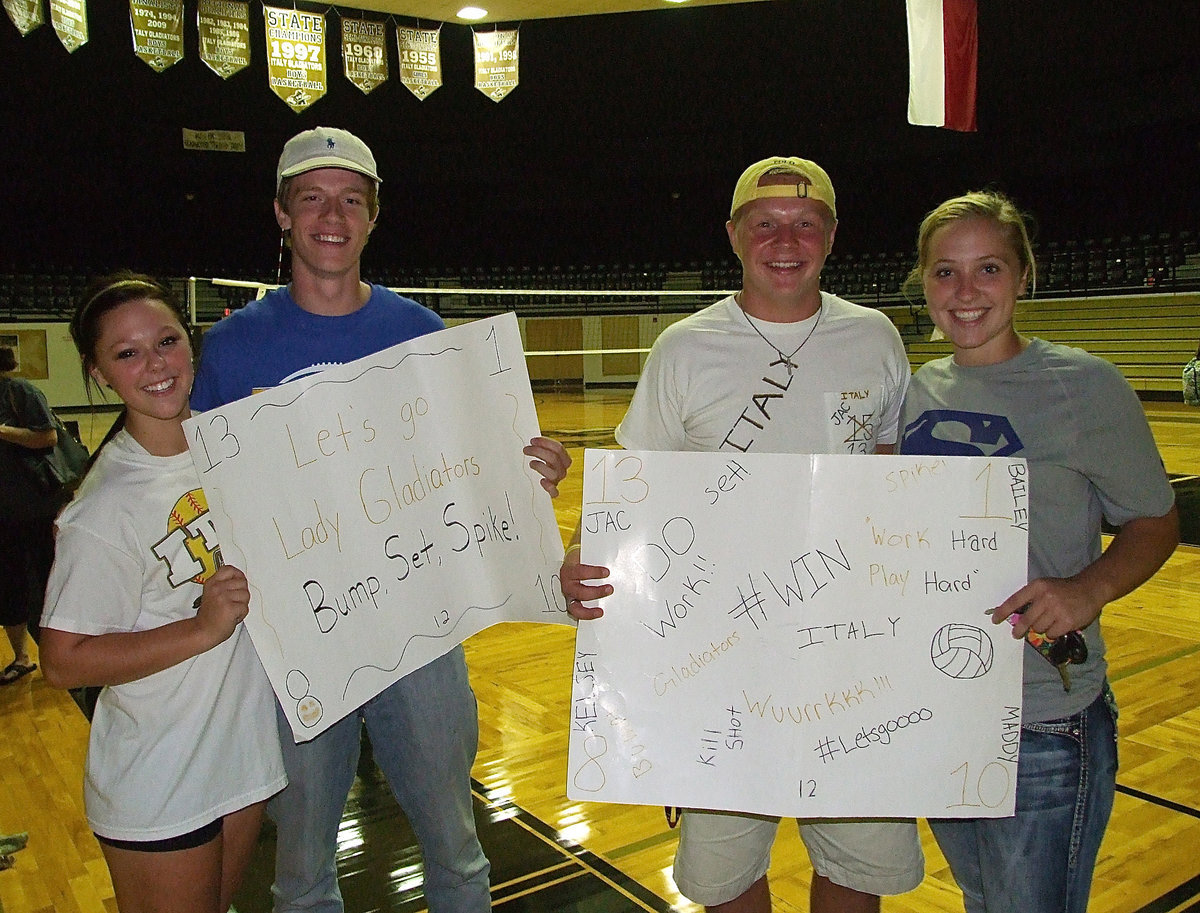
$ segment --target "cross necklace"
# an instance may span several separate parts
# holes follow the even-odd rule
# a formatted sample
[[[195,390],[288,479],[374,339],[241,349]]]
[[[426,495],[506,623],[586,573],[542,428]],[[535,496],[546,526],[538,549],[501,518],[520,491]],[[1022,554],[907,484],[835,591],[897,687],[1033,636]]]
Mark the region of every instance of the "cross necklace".
[[[778,359],[770,364],[773,366],[779,364],[786,364],[790,378],[798,367],[792,360],[810,339],[818,326],[823,310],[823,303],[818,308],[814,322],[809,331],[799,345],[789,354],[784,354],[783,350],[769,340],[755,324],[748,313],[741,307],[739,299],[735,298],[735,302],[743,313],[751,329],[778,354]]]

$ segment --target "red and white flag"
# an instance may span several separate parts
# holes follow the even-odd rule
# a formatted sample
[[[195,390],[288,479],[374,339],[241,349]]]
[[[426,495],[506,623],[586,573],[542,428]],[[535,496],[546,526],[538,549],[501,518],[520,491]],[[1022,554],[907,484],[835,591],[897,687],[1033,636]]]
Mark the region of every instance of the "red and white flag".
[[[935,126],[970,132],[976,131],[976,83],[978,48],[977,0],[906,0],[908,28],[910,79],[908,106],[908,121],[913,124]]]

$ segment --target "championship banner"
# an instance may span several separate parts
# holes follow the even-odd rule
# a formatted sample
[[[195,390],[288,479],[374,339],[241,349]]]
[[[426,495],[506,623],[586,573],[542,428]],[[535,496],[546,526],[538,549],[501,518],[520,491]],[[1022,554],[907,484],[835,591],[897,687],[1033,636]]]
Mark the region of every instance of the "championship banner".
[[[131,25],[135,54],[157,72],[161,72],[182,59],[184,55],[183,32],[183,0],[130,0]]]
[[[218,75],[225,79],[249,65],[251,60],[249,37],[249,3],[245,0],[199,0],[197,12],[197,22],[200,56],[203,62]]]
[[[87,0],[50,0],[51,19],[54,30],[65,49],[69,52],[73,52],[87,42],[89,38],[87,15]]]
[[[3,0],[3,6],[9,18],[22,36],[28,35],[32,31],[44,23],[41,0]]]
[[[521,450],[539,430],[517,319],[510,313],[442,330],[261,392],[189,419],[184,425],[224,561],[243,570],[250,581],[251,601],[245,623],[297,742],[309,740],[404,676],[445,654],[473,634],[497,622],[520,621],[573,625],[557,582],[564,551],[553,505]]]
[[[325,20],[323,14],[305,13],[292,9],[283,9],[264,6],[269,85],[276,95],[298,113],[324,96],[327,87],[325,57]]]
[[[638,452],[585,451],[581,562],[609,567],[614,594],[601,601],[604,617],[577,626],[566,794],[570,799],[725,810],[796,817],[1000,817],[1013,814],[1021,717],[1023,644],[1007,624],[993,625],[987,613],[1027,582],[1028,475],[1024,458]]]
[[[440,57],[440,29],[425,29],[406,27],[397,27],[397,44],[399,55],[399,73],[401,82],[419,99],[423,100],[443,84]]]
[[[345,77],[364,93],[368,94],[388,79],[388,62],[386,48],[386,24],[380,21],[342,17],[342,52]]]
[[[183,148],[188,150],[245,153],[245,135],[243,131],[218,130],[202,131],[182,128],[182,136]]]
[[[494,30],[489,32],[474,31],[475,87],[498,103],[519,84],[519,30]]]

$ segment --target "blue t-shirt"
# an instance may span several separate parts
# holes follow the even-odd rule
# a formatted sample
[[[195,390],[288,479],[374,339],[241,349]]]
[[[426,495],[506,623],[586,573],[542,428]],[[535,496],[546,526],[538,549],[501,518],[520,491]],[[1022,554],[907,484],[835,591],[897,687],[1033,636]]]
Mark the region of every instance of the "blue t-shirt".
[[[206,334],[190,401],[195,412],[216,408],[260,390],[315,373],[333,365],[346,363],[420,336],[443,329],[445,325],[436,313],[379,285],[372,285],[370,298],[364,306],[351,314],[338,316],[317,315],[298,307],[286,286],[275,290],[218,322]]]

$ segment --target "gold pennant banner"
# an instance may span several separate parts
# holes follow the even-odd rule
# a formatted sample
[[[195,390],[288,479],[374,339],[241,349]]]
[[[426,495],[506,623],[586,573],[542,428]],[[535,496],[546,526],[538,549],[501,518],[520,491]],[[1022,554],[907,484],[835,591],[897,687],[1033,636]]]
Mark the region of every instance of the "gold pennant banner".
[[[442,73],[440,57],[440,29],[425,29],[405,27],[397,27],[397,42],[400,64],[399,72],[401,81],[418,99],[423,100],[442,85]]]
[[[388,63],[386,45],[386,23],[377,21],[342,17],[342,48],[344,76],[366,95],[388,79]]]
[[[474,31],[475,87],[497,103],[504,98],[519,84],[519,55],[518,30],[494,30],[489,32]]]
[[[183,0],[130,0],[130,14],[135,54],[157,72],[162,72],[183,58]]]
[[[3,0],[3,6],[9,18],[22,36],[28,35],[32,31],[44,23],[41,0]]]
[[[198,0],[197,21],[200,56],[203,62],[218,75],[225,79],[249,65],[251,58],[249,38],[249,0]]]
[[[53,28],[61,43],[68,52],[73,52],[88,42],[89,36],[87,13],[87,0],[50,0],[50,9]]]
[[[264,6],[267,47],[268,78],[271,89],[296,112],[300,112],[326,94],[325,38],[325,22],[323,14],[303,13],[293,9],[282,9]]]

